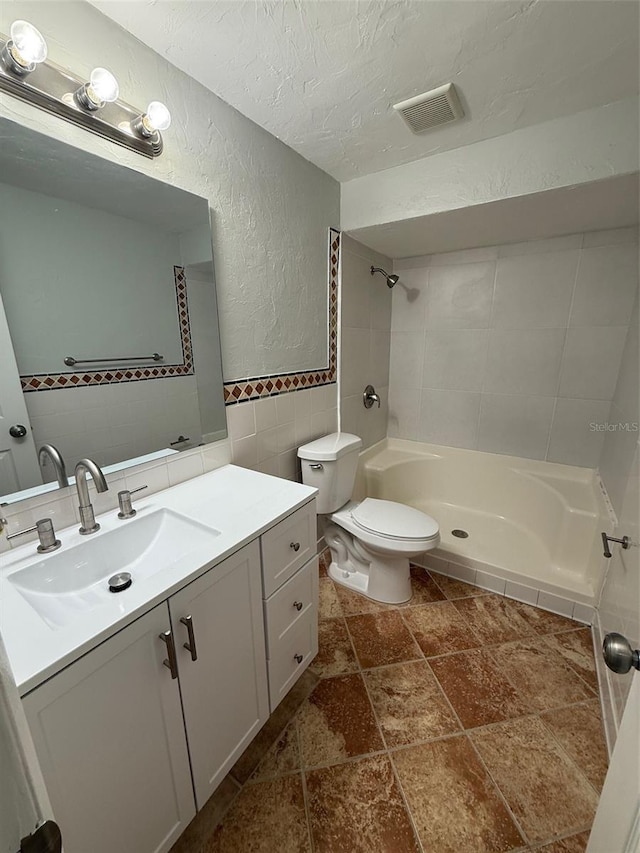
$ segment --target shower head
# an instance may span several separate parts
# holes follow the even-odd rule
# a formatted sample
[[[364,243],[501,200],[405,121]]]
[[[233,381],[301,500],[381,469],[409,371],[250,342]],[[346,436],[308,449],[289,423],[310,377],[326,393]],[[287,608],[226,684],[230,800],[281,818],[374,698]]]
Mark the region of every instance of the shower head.
[[[371,266],[370,271],[372,276],[377,272],[379,272],[385,276],[388,288],[393,288],[399,280],[399,276],[394,274],[390,275],[386,273],[384,269]]]

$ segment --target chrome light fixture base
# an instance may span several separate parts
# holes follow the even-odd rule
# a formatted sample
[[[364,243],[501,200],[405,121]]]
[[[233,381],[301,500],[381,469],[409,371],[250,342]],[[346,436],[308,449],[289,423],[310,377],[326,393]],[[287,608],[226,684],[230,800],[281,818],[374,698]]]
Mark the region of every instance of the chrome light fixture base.
[[[63,68],[48,60],[33,66],[21,66],[13,56],[10,38],[0,33],[0,90],[137,153],[150,158],[158,157],[163,151],[162,135],[156,131],[150,138],[137,135],[134,124],[143,111],[119,99],[98,108],[85,107],[78,92],[84,89],[86,81],[76,77]]]

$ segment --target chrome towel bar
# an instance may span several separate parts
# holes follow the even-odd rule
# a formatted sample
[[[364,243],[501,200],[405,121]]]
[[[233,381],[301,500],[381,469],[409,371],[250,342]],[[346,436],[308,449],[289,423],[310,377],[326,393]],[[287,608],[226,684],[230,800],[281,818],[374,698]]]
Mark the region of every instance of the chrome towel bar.
[[[147,356],[115,357],[109,357],[89,359],[77,359],[72,356],[66,356],[63,363],[68,366],[73,366],[77,364],[82,364],[119,362],[150,361],[158,362],[163,360],[165,357],[156,352],[151,355]]]

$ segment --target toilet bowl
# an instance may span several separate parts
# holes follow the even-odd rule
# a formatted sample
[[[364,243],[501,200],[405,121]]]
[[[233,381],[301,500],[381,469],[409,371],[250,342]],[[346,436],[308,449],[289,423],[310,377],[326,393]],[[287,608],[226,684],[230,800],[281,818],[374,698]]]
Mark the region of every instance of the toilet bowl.
[[[438,523],[431,517],[413,508],[396,502],[367,498],[360,502],[351,499],[362,441],[359,437],[345,433],[334,433],[299,447],[303,482],[318,489],[318,513],[326,519],[324,537],[333,557],[327,573],[333,580],[374,600],[392,604],[403,603],[411,599],[410,567],[409,558],[436,547],[440,541]]]

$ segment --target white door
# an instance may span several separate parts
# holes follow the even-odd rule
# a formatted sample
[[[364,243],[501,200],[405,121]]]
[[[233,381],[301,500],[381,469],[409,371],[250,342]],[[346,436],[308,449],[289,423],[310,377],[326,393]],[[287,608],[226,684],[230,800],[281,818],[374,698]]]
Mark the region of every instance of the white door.
[[[66,853],[167,853],[195,814],[195,807],[178,683],[163,664],[168,649],[158,635],[170,629],[168,607],[164,602],[27,695],[23,702],[55,817],[62,833]]]
[[[39,485],[43,482],[37,459],[37,455],[23,393],[21,389],[19,374],[2,300],[0,299],[0,387],[0,497],[24,489]],[[26,436],[15,438],[10,435],[9,428],[21,426],[26,429]]]
[[[603,789],[601,795],[586,853],[637,853],[640,849],[640,673],[635,673]]]
[[[261,588],[261,572],[258,543],[254,541],[168,599],[175,642],[186,729],[198,810],[202,808],[228,771],[261,728],[269,714]],[[192,654],[185,644],[196,650]]]

